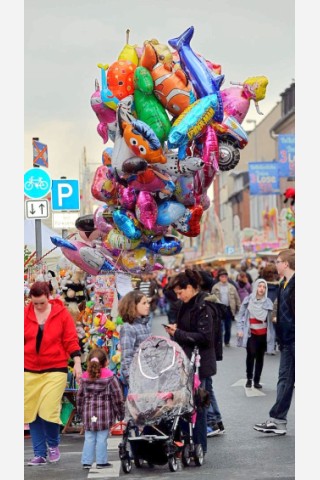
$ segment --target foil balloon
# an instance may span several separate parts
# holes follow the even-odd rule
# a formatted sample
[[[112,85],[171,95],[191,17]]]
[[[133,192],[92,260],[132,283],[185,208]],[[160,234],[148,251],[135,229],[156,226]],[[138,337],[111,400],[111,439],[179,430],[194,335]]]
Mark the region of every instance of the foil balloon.
[[[152,230],[156,223],[157,216],[158,210],[157,204],[154,198],[150,192],[140,191],[138,195],[135,210],[136,216],[140,223],[145,227],[150,230]]]
[[[187,156],[180,161],[177,152],[169,152],[165,154],[167,162],[156,167],[163,172],[167,172],[172,178],[177,177],[180,175],[192,176],[204,166],[203,160],[199,157]]]
[[[118,57],[118,60],[124,60],[132,62],[133,64],[137,66],[139,62],[139,58],[136,49],[136,45],[131,45],[127,42],[129,42],[129,37],[130,31],[131,30],[127,29],[126,34],[126,43],[122,50],[121,51]]]
[[[124,187],[120,184],[118,188],[119,196],[119,202],[120,204],[124,209],[133,211],[135,208],[137,197],[135,190],[133,187]]]
[[[102,270],[114,270],[114,265],[111,264],[100,251],[82,242],[74,240],[73,241],[54,236],[51,237],[52,243],[58,247],[60,247],[63,254],[66,258],[77,266],[82,270],[92,275],[97,275]]]
[[[141,248],[140,247],[134,250],[121,253],[119,260],[120,264],[127,270],[133,273],[148,272],[153,271],[156,261],[156,256],[152,253],[148,251],[145,247]]]
[[[145,246],[149,250],[159,255],[169,256],[177,254],[181,252],[182,248],[182,243],[180,239],[174,236],[168,236],[165,236],[159,240],[150,242],[145,244],[141,244],[141,246]]]
[[[101,98],[105,105],[114,110],[116,110],[120,100],[124,99],[127,95],[132,95],[134,91],[133,78],[134,71],[136,67],[132,62],[125,60],[118,60],[110,65],[106,64],[98,64],[98,66],[101,70],[101,84],[102,88],[101,93]]]
[[[139,157],[131,157],[123,162],[122,167],[122,171],[127,174],[133,174],[145,171],[146,170],[148,166],[148,162],[145,160]]]
[[[110,231],[106,238],[104,238],[103,242],[107,248],[123,250],[132,250],[136,248],[140,243],[140,239],[130,239],[127,237],[121,232],[116,228],[114,228],[114,229]]]
[[[122,166],[124,162],[134,156],[132,150],[128,146],[126,142],[123,137],[123,133],[122,122],[125,121],[129,123],[135,118],[132,113],[133,101],[133,97],[134,96],[130,95],[118,103],[117,112],[117,126],[116,130],[113,150],[112,155],[112,167],[117,169],[120,172],[122,172]]]
[[[217,119],[220,115],[220,111],[222,107],[219,103],[218,98],[216,94],[212,94],[198,100],[188,107],[174,122],[168,137],[168,144],[169,148],[175,148],[179,147],[179,159],[184,158],[188,142],[192,141],[204,133],[204,130],[209,123],[213,120],[219,121]]]
[[[116,194],[116,185],[112,168],[102,165],[97,168],[95,173],[93,181],[91,186],[91,190],[92,196],[98,200],[103,201],[107,201],[115,198]]]
[[[175,184],[176,186],[174,194],[176,200],[186,206],[191,206],[195,204],[194,189],[194,178],[189,176],[181,176],[177,178]]]
[[[122,122],[123,136],[127,145],[132,151],[134,155],[143,158],[149,163],[166,163],[166,157],[164,156],[161,144],[154,132],[146,123],[139,120],[133,120],[132,123]]]
[[[157,239],[159,239],[163,236],[168,233],[168,228],[170,227],[166,226],[154,225],[155,226],[151,229],[141,228],[141,229],[143,236],[143,240],[147,242]]]
[[[150,71],[154,84],[154,94],[165,108],[175,117],[181,114],[190,104],[190,94],[192,91],[192,86],[185,72],[181,69],[174,71],[172,64],[164,64],[159,60],[159,56],[154,46],[149,42],[147,42],[140,60],[140,66],[145,67]]]
[[[176,201],[170,200],[166,200],[158,205],[157,225],[168,226],[173,223],[177,221],[181,217],[182,217],[186,210],[186,207],[182,204]]]
[[[108,222],[108,220],[112,219],[112,207],[110,207],[106,205],[103,205],[98,207],[95,211],[93,215],[93,220],[95,228],[104,234],[109,233],[109,231],[115,226]],[[107,212],[109,212],[109,217],[107,217]]]
[[[116,116],[115,111],[109,108],[102,102],[100,88],[98,81],[96,79],[95,84],[95,91],[92,95],[90,100],[91,106],[97,117],[100,123],[97,126],[97,131],[103,140],[103,143],[107,143],[108,139],[108,128],[114,128],[115,130],[115,126]]]
[[[118,209],[113,212],[113,218],[114,222],[117,227],[127,238],[132,240],[136,240],[141,238],[141,232],[137,225],[138,223],[137,219],[134,217],[133,213],[129,211],[125,211],[124,209]]]
[[[229,82],[234,85],[238,85],[221,90],[221,96],[223,103],[224,112],[229,115],[233,116],[239,123],[242,123],[249,109],[251,100],[254,101],[256,108],[258,114],[262,114],[259,109],[258,102],[265,98],[266,90],[268,83],[267,77],[263,76],[258,76],[256,77],[249,77],[242,83]]]
[[[102,155],[102,164],[109,167],[112,166],[112,155],[113,149],[109,147],[107,147],[103,150]]]
[[[90,242],[98,238],[101,234],[101,233],[95,226],[94,221],[93,214],[90,214],[79,217],[75,222],[75,227],[78,229],[80,237],[85,241],[89,241]]]
[[[195,195],[195,201],[196,205],[198,205],[202,206],[204,212],[207,208],[208,210],[211,204],[211,201],[207,193],[204,193],[200,195]]]
[[[154,94],[153,91],[154,85],[152,77],[150,73],[146,68],[140,66],[136,68],[134,75],[134,100],[137,117],[148,125],[149,125],[159,140],[162,145],[168,137],[168,135],[171,128],[171,123],[165,109]]]
[[[194,193],[197,195],[201,195],[206,192],[209,187],[212,183],[215,175],[219,168],[219,146],[216,132],[212,125],[208,125],[202,138],[202,158],[204,162],[204,167],[195,174],[194,181]]]
[[[197,237],[200,233],[200,223],[203,212],[203,208],[200,204],[195,206],[187,208],[184,215],[180,217],[178,221],[173,224],[174,228],[176,228],[179,233],[185,236],[190,237]]]
[[[218,100],[220,104],[217,115],[217,120],[218,122],[222,121],[223,115],[222,101],[219,93],[220,87],[224,79],[224,75],[214,75],[206,63],[203,58],[199,57],[191,48],[190,43],[194,33],[194,27],[191,26],[177,38],[171,39],[168,42],[171,47],[178,51],[182,68],[187,74],[191,81],[198,98],[202,98],[212,94],[217,94]]]
[[[137,174],[138,175],[127,176],[127,183],[137,191],[160,192],[166,195],[171,196],[175,189],[175,184],[167,173],[163,173],[155,169],[148,167],[145,171]]]

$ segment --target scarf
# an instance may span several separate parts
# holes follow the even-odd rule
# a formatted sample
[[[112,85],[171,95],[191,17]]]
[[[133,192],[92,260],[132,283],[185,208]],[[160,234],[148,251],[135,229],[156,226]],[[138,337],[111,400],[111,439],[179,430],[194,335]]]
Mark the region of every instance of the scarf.
[[[250,318],[255,318],[261,321],[265,321],[268,313],[267,309],[263,306],[265,301],[267,298],[268,289],[267,282],[263,279],[259,278],[254,282],[248,305],[248,309],[250,313]],[[263,298],[257,299],[257,288],[260,283],[264,283],[266,287],[265,293]]]

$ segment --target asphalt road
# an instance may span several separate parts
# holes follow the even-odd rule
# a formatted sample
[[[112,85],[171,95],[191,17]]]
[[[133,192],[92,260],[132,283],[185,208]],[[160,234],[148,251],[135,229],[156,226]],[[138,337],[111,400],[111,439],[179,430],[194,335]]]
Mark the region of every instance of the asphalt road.
[[[59,480],[104,479],[123,477],[129,480],[143,477],[147,480],[181,478],[185,480],[200,479],[237,480],[291,480],[295,478],[295,420],[294,411],[295,401],[294,398],[288,416],[287,434],[283,436],[265,435],[253,430],[253,424],[267,420],[269,410],[275,401],[279,359],[279,353],[274,356],[266,355],[261,381],[263,390],[245,389],[245,349],[236,347],[235,334],[235,325],[233,321],[232,329],[231,348],[225,348],[223,361],[218,363],[218,373],[213,379],[214,388],[226,431],[223,435],[208,438],[208,451],[203,466],[197,467],[191,463],[190,467],[179,466],[178,472],[170,472],[168,465],[156,466],[151,469],[146,465],[139,469],[133,466],[130,474],[123,473],[119,460],[118,447],[121,437],[110,437],[108,442],[109,460],[114,467],[101,470],[82,470],[80,458],[84,437],[77,433],[63,434],[61,440],[61,459],[59,463],[36,467],[26,466],[27,461],[32,457],[31,438],[24,439],[24,453],[25,461],[24,480]],[[166,323],[166,317],[156,316],[153,320],[152,330],[154,335],[166,335],[160,323]]]

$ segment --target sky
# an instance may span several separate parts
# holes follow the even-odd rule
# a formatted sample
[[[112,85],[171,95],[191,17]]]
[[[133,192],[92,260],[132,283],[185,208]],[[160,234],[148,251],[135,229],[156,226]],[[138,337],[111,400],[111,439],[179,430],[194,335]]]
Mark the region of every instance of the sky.
[[[191,45],[192,49],[214,63],[220,64],[225,77],[222,89],[231,86],[229,81],[240,82],[251,76],[264,75],[269,81],[265,99],[259,103],[260,109],[266,116],[280,100],[280,94],[293,82],[295,75],[295,13],[293,0],[270,0],[266,3],[253,0],[200,0],[193,2],[186,0],[164,0],[157,2],[118,0],[25,0],[24,7],[24,165],[26,171],[32,167],[32,138],[37,137],[48,146],[49,166],[48,172],[52,178],[79,178],[79,166],[85,146],[88,160],[93,171],[100,164],[102,152],[106,146],[96,131],[98,120],[90,105],[90,98],[94,90],[95,79],[100,80],[100,70],[97,63],[114,63],[126,42],[126,29],[130,29],[129,43],[142,46],[144,41],[155,38],[168,45],[168,40],[178,36],[193,24],[195,30]],[[263,117],[257,114],[253,102],[245,119],[260,121]],[[244,122],[244,127],[249,130],[253,126]]]

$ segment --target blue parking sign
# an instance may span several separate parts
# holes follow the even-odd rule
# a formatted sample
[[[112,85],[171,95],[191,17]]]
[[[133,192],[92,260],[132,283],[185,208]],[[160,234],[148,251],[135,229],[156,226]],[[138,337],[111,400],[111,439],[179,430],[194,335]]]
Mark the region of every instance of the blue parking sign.
[[[46,196],[50,192],[51,188],[51,178],[48,173],[44,170],[40,168],[30,168],[24,175],[24,194],[28,197],[32,199],[40,199]]]
[[[77,180],[61,179],[59,180],[52,180],[52,186],[51,205],[52,211],[80,211],[80,204],[79,181]]]

